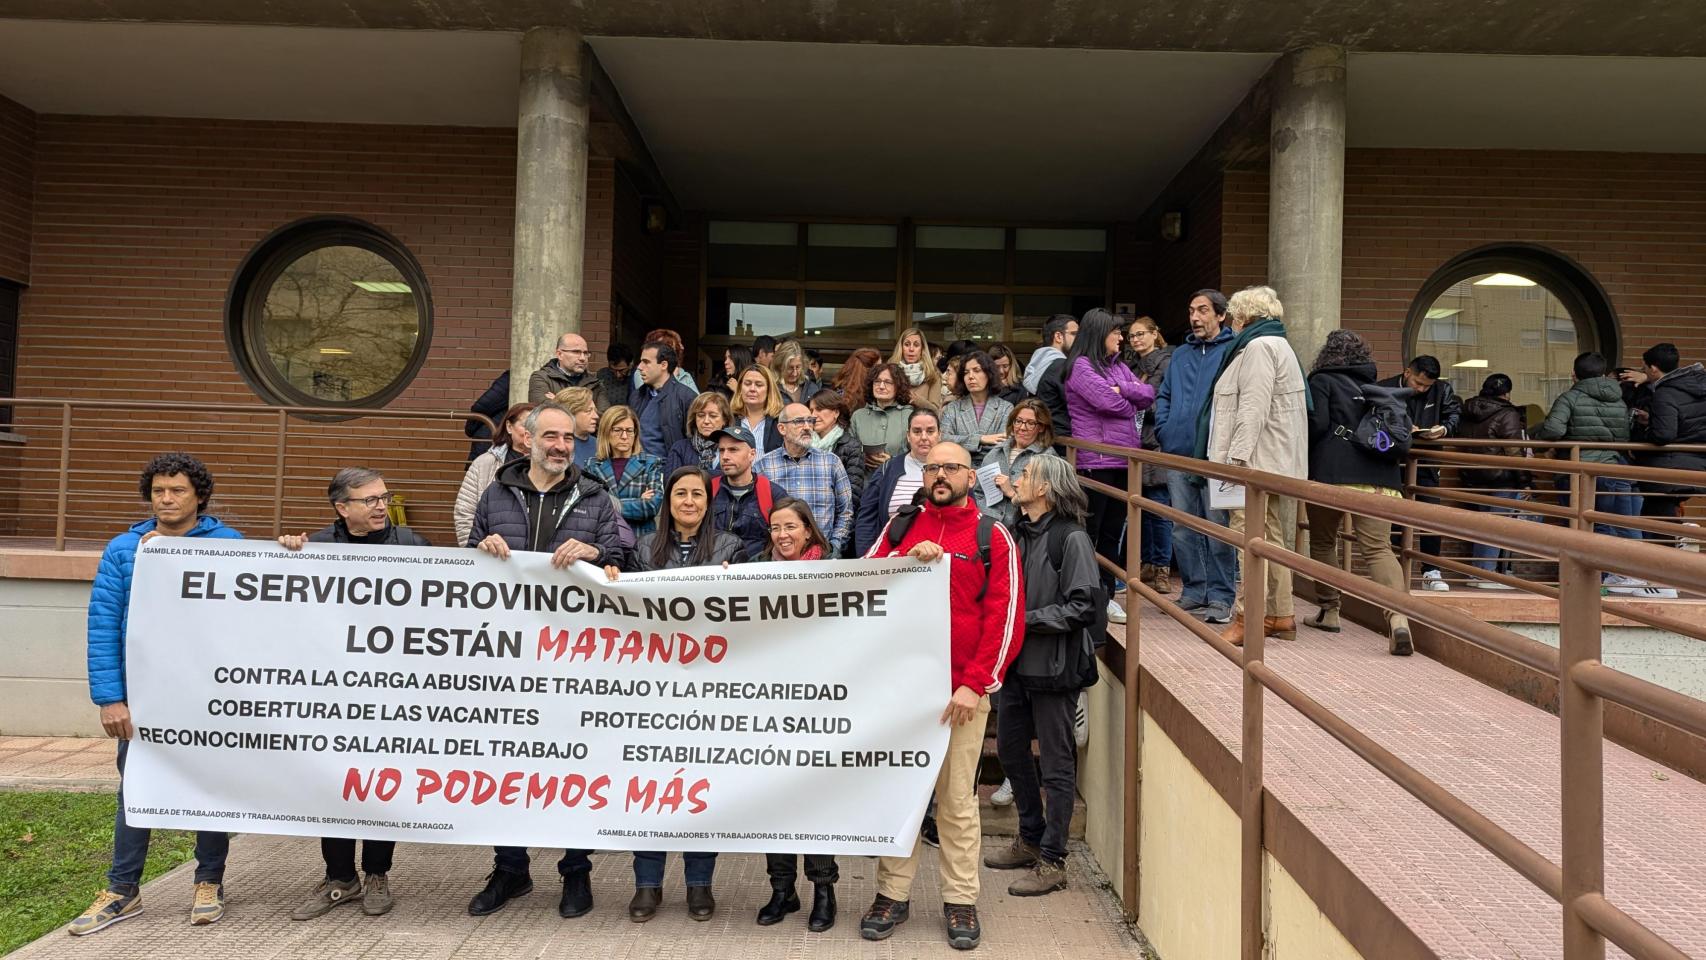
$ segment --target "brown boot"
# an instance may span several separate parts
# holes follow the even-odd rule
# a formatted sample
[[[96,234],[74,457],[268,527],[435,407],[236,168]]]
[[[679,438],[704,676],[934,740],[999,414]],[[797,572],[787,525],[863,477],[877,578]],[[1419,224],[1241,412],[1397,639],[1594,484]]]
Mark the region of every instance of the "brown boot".
[[[1295,617],[1263,617],[1263,636],[1268,637],[1277,637],[1290,642],[1296,640],[1296,626]],[[1230,624],[1222,631],[1221,637],[1232,645],[1242,647],[1244,640],[1244,618],[1242,613],[1237,613]]]
[[[1159,593],[1165,595],[1170,594],[1172,589],[1172,585],[1170,581],[1170,573],[1167,567],[1157,565],[1154,580],[1152,587]]]
[[[1155,565],[1144,562],[1141,566],[1139,582],[1153,587],[1157,571]]]

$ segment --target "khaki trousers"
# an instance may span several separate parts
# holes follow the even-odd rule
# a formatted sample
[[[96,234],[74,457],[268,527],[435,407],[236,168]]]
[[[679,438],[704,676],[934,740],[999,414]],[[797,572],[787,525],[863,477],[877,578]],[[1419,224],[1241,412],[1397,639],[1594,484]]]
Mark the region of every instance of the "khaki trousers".
[[[1289,549],[1294,549],[1297,526],[1297,502],[1289,498],[1271,495],[1266,500],[1264,539],[1271,543]],[[1269,560],[1265,565],[1267,594],[1265,617],[1289,617],[1295,615],[1292,591],[1292,570],[1278,563]],[[1237,535],[1245,531],[1245,510],[1229,511],[1229,528]],[[1244,584],[1240,577],[1234,611],[1243,610]]]
[[[947,749],[936,785],[936,818],[940,843],[939,862],[943,903],[975,905],[979,892],[981,829],[976,780],[991,703],[988,695],[981,698],[972,721],[951,728]],[[896,901],[908,901],[923,841],[916,838],[912,854],[907,857],[878,857],[877,889],[880,894]]]
[[[1369,578],[1379,585],[1401,592],[1406,589],[1402,569],[1393,552],[1391,544],[1392,523],[1370,516],[1351,514],[1353,571],[1360,565],[1366,568]],[[1309,553],[1312,559],[1335,567],[1339,566],[1337,551],[1338,535],[1344,512],[1308,503],[1306,510],[1310,531]],[[1341,590],[1319,582],[1316,587],[1316,600],[1322,609],[1337,609],[1341,603]],[[1407,625],[1407,618],[1387,611],[1388,627]]]

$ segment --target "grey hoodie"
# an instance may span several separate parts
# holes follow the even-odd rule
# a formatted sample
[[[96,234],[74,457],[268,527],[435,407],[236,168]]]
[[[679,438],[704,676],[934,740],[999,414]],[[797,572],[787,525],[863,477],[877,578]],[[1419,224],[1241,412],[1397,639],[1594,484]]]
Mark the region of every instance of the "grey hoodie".
[[[1023,383],[1027,391],[1036,395],[1042,375],[1055,360],[1063,359],[1065,355],[1062,351],[1051,346],[1043,346],[1033,353],[1024,372]]]

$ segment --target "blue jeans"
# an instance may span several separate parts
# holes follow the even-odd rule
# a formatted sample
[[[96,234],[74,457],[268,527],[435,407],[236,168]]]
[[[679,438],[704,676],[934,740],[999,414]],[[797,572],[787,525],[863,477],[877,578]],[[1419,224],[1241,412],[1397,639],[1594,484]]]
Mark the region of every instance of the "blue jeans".
[[[494,865],[495,869],[525,876],[530,875],[530,860],[527,847],[498,846],[494,848]],[[565,878],[574,871],[591,871],[590,850],[576,849],[566,849],[562,858],[558,864],[558,873]]]
[[[1181,603],[1205,604],[1231,609],[1235,598],[1234,582],[1237,566],[1236,553],[1231,545],[1205,536],[1182,525],[1174,525],[1172,533],[1173,558],[1179,569],[1182,586]],[[1228,522],[1226,511],[1207,509],[1207,487],[1194,484],[1190,475],[1175,471],[1170,474],[1168,488],[1171,504],[1176,509],[1223,526]]]
[[[661,888],[667,854],[663,852],[636,851],[633,863],[636,889],[647,888]],[[681,854],[683,860],[686,887],[711,887],[717,856],[716,852],[685,852]]]
[[[1146,511],[1142,513],[1142,525],[1141,563],[1163,567],[1170,567],[1173,557],[1173,522],[1160,515]],[[1172,505],[1169,487],[1164,484],[1142,487],[1143,496],[1162,505]]]
[[[1640,516],[1644,497],[1634,491],[1634,483],[1626,479],[1600,476],[1595,478],[1596,495],[1594,509],[1599,512],[1615,514],[1621,516]],[[1595,523],[1594,533],[1632,539],[1644,539],[1644,533],[1640,530],[1601,523]],[[1560,475],[1555,482],[1564,495],[1561,501],[1566,506],[1569,502],[1569,480],[1567,476]]]
[[[1482,570],[1491,572],[1495,570],[1497,561],[1507,555],[1507,551],[1495,545],[1471,543],[1470,552],[1472,565]],[[1489,505],[1474,504],[1475,509],[1481,512],[1489,512],[1497,515],[1510,516],[1518,513],[1515,508],[1498,507]],[[1520,499],[1519,492],[1511,490],[1490,491],[1491,496],[1514,500]]]
[[[108,875],[110,891],[126,895],[136,893],[143,874],[151,835],[151,829],[128,826],[124,816],[123,774],[125,769],[129,740],[119,740],[116,764],[121,775],[117,811],[115,818],[112,865]],[[194,883],[222,883],[229,847],[229,835],[223,832],[197,831],[194,853],[197,865],[194,875]]]

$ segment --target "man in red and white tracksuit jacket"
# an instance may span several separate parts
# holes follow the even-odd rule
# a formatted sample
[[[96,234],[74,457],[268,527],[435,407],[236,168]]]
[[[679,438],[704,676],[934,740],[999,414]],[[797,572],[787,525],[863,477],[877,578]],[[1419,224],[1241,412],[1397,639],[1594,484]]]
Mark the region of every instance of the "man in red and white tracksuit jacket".
[[[1018,551],[1009,532],[997,522],[991,532],[988,568],[980,561],[977,532],[981,512],[968,496],[976,478],[969,453],[955,443],[939,443],[930,451],[922,472],[927,501],[898,544],[890,545],[887,526],[866,557],[910,556],[934,563],[946,553],[950,564],[951,656],[951,696],[941,720],[953,726],[936,787],[941,882],[949,945],[967,950],[979,944],[980,932],[975,905],[978,896],[981,831],[976,780],[990,704],[1022,642],[1025,617],[1023,575]],[[865,939],[882,940],[908,918],[918,850],[908,857],[882,857],[878,862],[876,899],[860,925]]]

